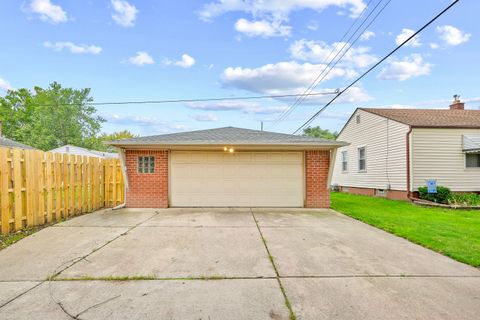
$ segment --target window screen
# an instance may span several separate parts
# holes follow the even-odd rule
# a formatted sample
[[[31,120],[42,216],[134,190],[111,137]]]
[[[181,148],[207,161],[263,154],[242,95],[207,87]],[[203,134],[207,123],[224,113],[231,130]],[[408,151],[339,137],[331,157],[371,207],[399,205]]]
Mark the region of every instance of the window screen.
[[[469,168],[479,168],[480,166],[480,154],[466,154],[466,167]]]
[[[365,171],[366,169],[366,152],[365,147],[361,147],[363,148],[358,148],[358,170],[361,171]]]
[[[342,161],[342,171],[345,172],[348,170],[348,151],[342,151],[341,155]]]
[[[154,173],[154,169],[155,157],[151,156],[139,156],[138,159],[138,173]]]

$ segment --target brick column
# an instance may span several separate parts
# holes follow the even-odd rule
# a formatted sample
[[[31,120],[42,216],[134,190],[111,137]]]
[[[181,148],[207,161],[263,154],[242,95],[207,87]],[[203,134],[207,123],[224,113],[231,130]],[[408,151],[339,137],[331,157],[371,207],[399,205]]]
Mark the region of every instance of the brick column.
[[[330,150],[312,150],[310,151],[305,151],[306,200],[305,207],[310,208],[330,208],[330,192],[328,184],[328,177],[330,161]]]
[[[132,208],[168,208],[168,166],[169,150],[126,150],[126,162],[129,185],[126,196],[126,206]],[[155,156],[155,164],[154,173],[138,173],[137,166],[138,156]]]

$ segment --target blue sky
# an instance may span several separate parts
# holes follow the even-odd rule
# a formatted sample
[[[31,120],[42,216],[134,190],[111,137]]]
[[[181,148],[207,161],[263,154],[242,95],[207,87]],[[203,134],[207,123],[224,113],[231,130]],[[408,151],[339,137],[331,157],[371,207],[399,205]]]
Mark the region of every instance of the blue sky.
[[[12,88],[45,86],[56,80],[65,86],[91,88],[95,101],[152,100],[302,93],[323,69],[331,50],[343,46],[337,43],[367,4],[368,0],[222,0],[196,1],[94,0],[25,0],[27,1],[0,1],[0,29],[2,33],[2,49],[0,53],[0,95]],[[398,107],[446,108],[454,95],[459,93],[469,109],[479,109],[478,77],[480,70],[478,59],[480,51],[478,16],[480,5],[477,1],[463,0],[416,39],[364,79],[312,124],[337,131],[356,107]],[[110,132],[126,129],[141,135],[210,128],[230,125],[258,129],[262,120],[266,130],[291,133],[321,106],[329,96],[308,98],[284,120],[275,122],[293,101],[275,99],[151,105],[98,106],[98,113],[107,120],[101,131]],[[343,87],[392,49],[402,38],[418,28],[451,2],[446,0],[392,0],[375,22],[315,90],[321,92]],[[367,12],[381,0],[372,0]]]

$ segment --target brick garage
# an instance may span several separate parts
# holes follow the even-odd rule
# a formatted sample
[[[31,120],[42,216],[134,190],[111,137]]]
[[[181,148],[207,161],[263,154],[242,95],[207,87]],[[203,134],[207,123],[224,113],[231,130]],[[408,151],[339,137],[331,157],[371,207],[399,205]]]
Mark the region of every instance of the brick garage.
[[[127,179],[126,205],[133,208],[202,207],[293,207],[326,208],[330,206],[329,184],[330,180],[330,162],[336,148],[345,144],[339,142],[307,137],[228,127],[223,128],[112,141],[111,144],[117,147],[121,152]]]

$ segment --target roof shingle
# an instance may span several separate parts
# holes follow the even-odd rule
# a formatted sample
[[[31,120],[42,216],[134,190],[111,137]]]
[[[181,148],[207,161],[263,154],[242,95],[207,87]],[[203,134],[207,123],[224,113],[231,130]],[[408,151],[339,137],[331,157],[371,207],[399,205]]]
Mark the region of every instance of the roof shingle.
[[[14,148],[29,149],[36,149],[32,147],[4,137],[0,136],[0,147]]]
[[[136,145],[220,145],[224,144],[241,145],[308,145],[343,146],[344,142],[329,140],[318,138],[271,132],[231,127],[220,128],[204,130],[167,134],[110,141],[106,144],[119,146]]]
[[[359,108],[362,110],[388,118],[395,121],[409,125],[413,127],[427,127],[450,128],[480,128],[480,110],[461,110],[439,109],[390,109],[368,108]]]

